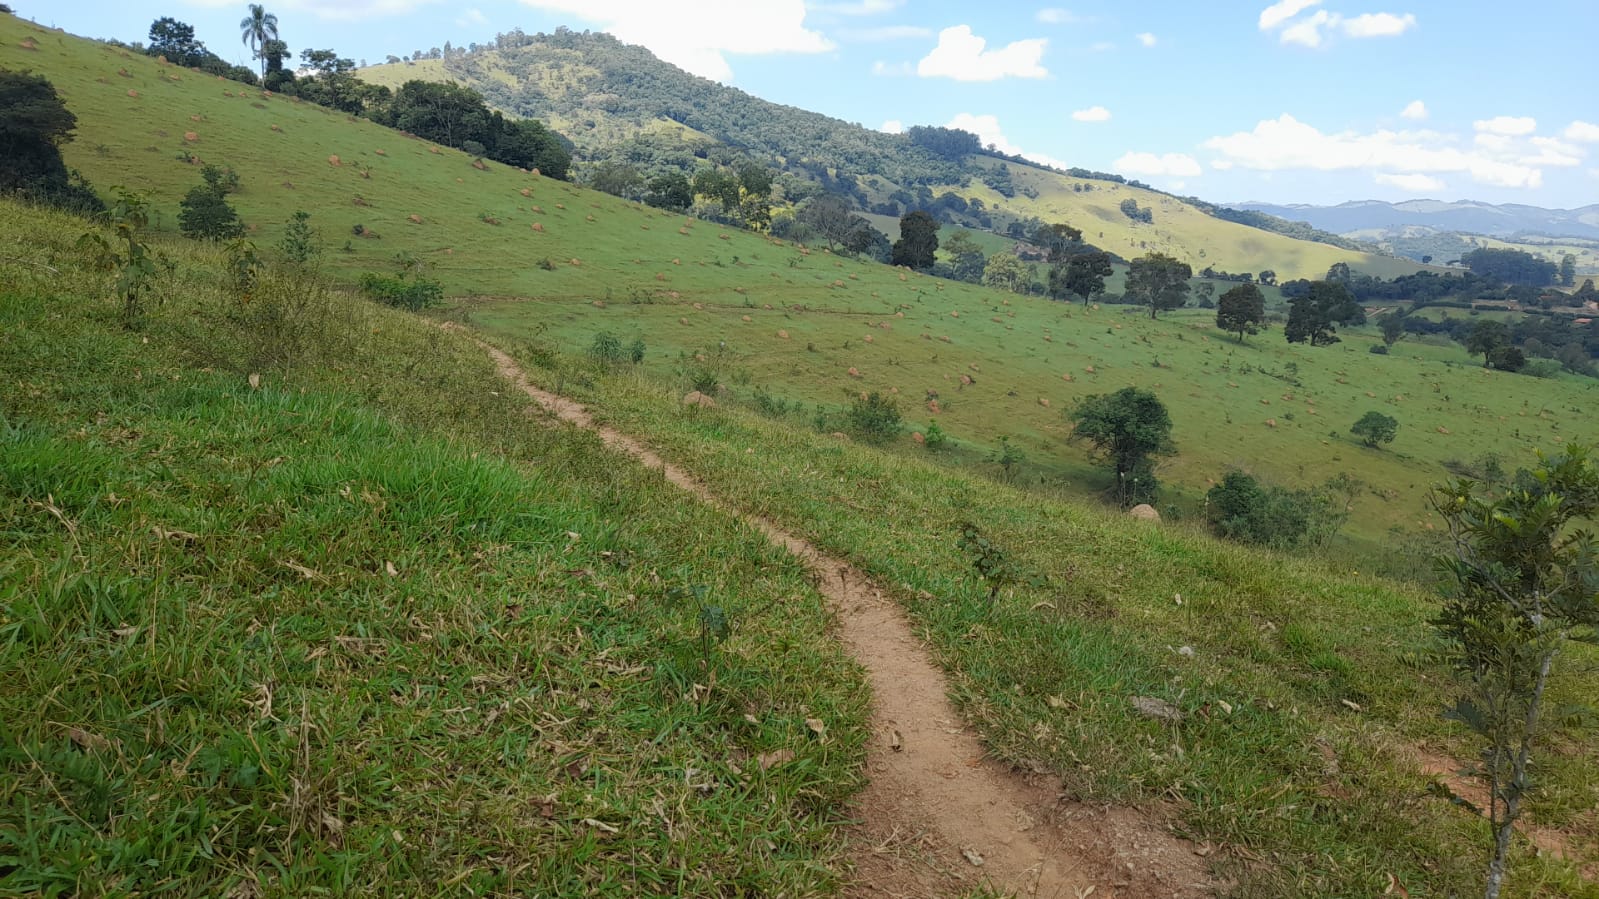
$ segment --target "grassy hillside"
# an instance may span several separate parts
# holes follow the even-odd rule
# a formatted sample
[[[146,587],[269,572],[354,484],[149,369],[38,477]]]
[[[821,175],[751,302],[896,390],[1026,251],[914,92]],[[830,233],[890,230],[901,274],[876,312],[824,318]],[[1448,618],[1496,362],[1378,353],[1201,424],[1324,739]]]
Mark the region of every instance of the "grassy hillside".
[[[1418,270],[1413,262],[1300,240],[1213,217],[1173,196],[1106,181],[1080,179],[1028,165],[977,156],[958,162],[925,153],[902,136],[883,134],[813,113],[771,103],[683,73],[639,48],[618,43],[607,35],[570,34],[520,38],[446,60],[427,60],[368,67],[360,71],[362,79],[393,87],[411,79],[453,81],[475,88],[506,112],[550,122],[592,156],[640,135],[670,135],[768,155],[807,179],[821,169],[859,182],[871,203],[882,202],[898,189],[926,183],[936,195],[947,191],[982,200],[997,222],[1035,216],[1046,221],[1064,220],[1084,229],[1090,241],[1130,259],[1152,249],[1172,253],[1200,269],[1209,264],[1228,271],[1275,269],[1285,279],[1320,276],[1339,260],[1363,271],[1388,276]],[[1017,193],[1012,199],[998,195],[974,174],[996,166],[1009,167]],[[1132,222],[1116,207],[1128,197],[1156,210],[1154,226]],[[1093,188],[1091,193],[1074,192],[1075,185]]]
[[[1173,409],[1180,452],[1162,471],[1182,506],[1231,463],[1298,485],[1349,472],[1372,486],[1358,501],[1359,533],[1394,545],[1427,527],[1418,499],[1445,461],[1496,451],[1514,468],[1536,447],[1592,438],[1593,382],[1487,373],[1455,346],[1408,341],[1377,357],[1364,331],[1327,350],[1288,346],[1274,333],[1233,344],[1196,309],[1150,323],[1138,310],[1045,303],[777,244],[468,159],[379,128],[0,17],[0,64],[48,74],[81,120],[68,157],[98,183],[147,186],[166,213],[148,319],[125,328],[105,273],[77,245],[88,223],[0,202],[0,489],[0,894],[85,895],[531,894],[536,895],[832,895],[846,882],[848,801],[861,781],[868,695],[802,565],[726,514],[699,507],[589,436],[551,426],[467,339],[333,289],[319,276],[277,266],[247,295],[225,286],[223,253],[170,235],[175,199],[199,177],[180,149],[241,171],[240,205],[264,254],[293,209],[308,209],[327,237],[326,275],[380,268],[399,250],[425,257],[461,300],[454,310],[520,357],[538,380],[578,398],[692,470],[733,508],[768,516],[869,572],[904,606],[951,679],[955,700],[996,757],[1059,780],[1066,797],[1149,808],[1191,839],[1236,896],[1466,895],[1477,889],[1484,828],[1431,785],[1471,760],[1474,748],[1439,715],[1449,674],[1431,649],[1431,595],[1372,575],[1383,554],[1369,542],[1356,570],[1219,543],[1179,520],[1153,527],[1079,499],[1105,486],[1061,417],[1077,397],[1134,383],[1156,389]],[[1539,784],[1509,890],[1514,897],[1599,897],[1577,868],[1599,860],[1599,745],[1590,720],[1573,713],[1537,760]],[[904,442],[876,451],[812,430],[810,403],[836,405],[869,388],[898,396],[918,428],[935,414],[958,441],[944,458]],[[955,542],[960,522],[974,522],[1010,553],[1027,577],[992,603]],[[1017,487],[972,471],[998,434],[1014,435],[1030,455]],[[606,368],[583,352],[600,330],[649,344],[642,366]],[[1552,689],[1558,707],[1599,690],[1591,651],[1576,650]],[[1366,451],[1343,433],[1373,407],[1402,419],[1398,443]],[[731,614],[730,637],[707,653],[705,603]],[[767,418],[753,411],[757,386],[807,407]],[[681,390],[718,380],[720,409],[683,408]],[[1181,720],[1159,721],[1134,711],[1135,698],[1165,701]],[[354,221],[382,234],[339,248]]]
[[[671,486],[604,451],[593,437],[540,425],[470,341],[287,273],[275,273],[248,299],[219,288],[220,256],[179,243],[161,247],[176,267],[158,283],[164,301],[139,333],[121,328],[104,275],[72,249],[84,223],[0,202],[0,446],[0,893],[7,895],[279,895],[468,892],[479,894],[828,894],[838,886],[844,804],[859,782],[866,694],[859,674],[827,636],[827,616],[801,565],[727,517],[681,501]],[[730,615],[733,634],[703,663],[694,590]],[[273,348],[299,346],[293,366],[261,364]],[[825,740],[808,730],[807,717],[827,722]],[[767,766],[757,758],[791,752],[793,761]]]
[[[101,187],[124,183],[150,190],[170,230],[179,196],[200,179],[189,155],[239,170],[244,188],[232,197],[262,247],[270,245],[295,209],[308,209],[329,245],[325,265],[338,275],[385,269],[398,251],[421,257],[452,294],[502,297],[470,302],[477,321],[510,337],[544,331],[580,351],[602,330],[644,338],[650,349],[645,371],[672,380],[701,365],[716,367],[736,398],[750,399],[755,386],[806,404],[838,404],[859,389],[897,392],[916,426],[926,423],[926,391],[940,391],[941,423],[963,446],[953,457],[979,463],[1001,433],[1015,438],[1031,457],[1024,474],[1089,497],[1104,485],[1081,448],[1067,446],[1064,412],[1079,396],[1132,384],[1155,387],[1173,409],[1181,452],[1163,471],[1178,500],[1192,503],[1230,465],[1299,486],[1347,472],[1372,486],[1358,502],[1353,534],[1375,541],[1395,526],[1415,530],[1423,516],[1420,497],[1445,460],[1520,455],[1530,446],[1589,436],[1594,381],[1532,379],[1481,372],[1460,350],[1405,342],[1388,358],[1366,355],[1372,336],[1358,335],[1327,351],[1287,346],[1268,333],[1239,348],[1209,329],[1198,309],[1154,324],[1114,306],[1095,311],[1001,294],[803,249],[665,213],[490,163],[478,170],[464,154],[438,149],[367,122],[159,64],[149,59],[0,16],[0,65],[33,68],[51,77],[79,118],[79,138],[66,148],[69,160]],[[1367,409],[1387,409],[1402,420],[1401,438],[1388,452],[1365,451],[1344,434]],[[1063,192],[1076,203],[1110,201],[1102,182],[1092,193]],[[1212,219],[1201,220],[1271,241],[1276,236]],[[359,222],[381,237],[350,236]],[[1154,199],[1157,230],[1167,211]]]
[[[1485,843],[1479,821],[1429,792],[1419,771],[1452,772],[1471,752],[1439,714],[1448,677],[1434,657],[1427,623],[1437,599],[1379,578],[1221,543],[1182,526],[1157,526],[959,473],[901,453],[873,451],[734,408],[688,409],[647,379],[592,370],[581,386],[544,340],[521,344],[523,357],[619,427],[643,436],[741,508],[772,518],[867,570],[895,592],[951,672],[957,701],[1003,760],[1061,777],[1066,795],[1094,802],[1163,804],[1240,897],[1383,895],[1391,879],[1417,896],[1472,895]],[[1546,792],[1529,830],[1538,846],[1565,846],[1570,860],[1593,860],[1599,852],[1599,748],[1590,725],[1577,725],[1544,754]],[[1018,566],[1025,583],[1004,591],[993,605],[956,541],[962,522],[976,523]],[[1599,889],[1544,850],[1536,861],[1528,844],[1515,894],[1599,897]],[[1186,720],[1176,725],[1141,717],[1129,705],[1138,696],[1161,698],[1180,708]],[[1560,691],[1575,698],[1595,690],[1593,669],[1572,656]]]

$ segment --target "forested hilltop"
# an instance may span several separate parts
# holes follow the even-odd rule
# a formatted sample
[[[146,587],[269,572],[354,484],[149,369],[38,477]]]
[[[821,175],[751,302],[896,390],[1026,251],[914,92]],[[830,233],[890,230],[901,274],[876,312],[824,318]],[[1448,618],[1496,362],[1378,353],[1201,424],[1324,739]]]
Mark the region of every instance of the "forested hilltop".
[[[1050,219],[1052,190],[1079,194],[1113,190],[1129,223],[1152,225],[1150,206],[1168,199],[1178,200],[1206,217],[1355,252],[1371,252],[1369,245],[1262,213],[1229,209],[1192,198],[1175,198],[1123,176],[1075,167],[1061,171],[999,152],[969,132],[941,127],[914,126],[902,134],[890,134],[800,108],[774,103],[686,72],[608,34],[559,28],[551,34],[501,33],[488,43],[420,51],[359,72],[364,80],[397,88],[408,80],[455,81],[480,93],[491,105],[511,115],[546,121],[571,141],[593,187],[642,199],[652,178],[675,172],[691,175],[699,161],[741,158],[780,169],[779,185],[790,201],[823,191],[845,195],[860,211],[893,217],[921,208],[944,222],[1022,235],[1033,230],[1027,219]],[[1018,163],[1044,176],[1047,184],[1016,175]],[[1198,260],[1205,240],[1193,236],[1189,253]]]

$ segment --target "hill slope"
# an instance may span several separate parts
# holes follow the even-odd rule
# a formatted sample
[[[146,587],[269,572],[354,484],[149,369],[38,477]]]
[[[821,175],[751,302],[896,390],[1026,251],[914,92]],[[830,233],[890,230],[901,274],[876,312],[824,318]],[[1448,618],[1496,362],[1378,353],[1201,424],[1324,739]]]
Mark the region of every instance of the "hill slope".
[[[624,158],[647,166],[655,161],[693,164],[693,146],[712,142],[774,162],[797,176],[852,194],[860,208],[899,214],[926,201],[911,196],[921,190],[927,200],[946,192],[983,202],[984,218],[1000,231],[1009,222],[1034,217],[1047,221],[1066,220],[1084,229],[1091,241],[1128,258],[1153,249],[1170,252],[1199,269],[1209,265],[1228,271],[1274,269],[1285,278],[1322,276],[1337,261],[1383,276],[1417,270],[1414,263],[1303,240],[1215,218],[1172,196],[1100,177],[1077,177],[990,155],[942,156],[902,135],[887,134],[797,108],[772,103],[689,74],[607,34],[560,31],[549,35],[501,34],[495,44],[442,59],[374,66],[360,71],[362,79],[395,87],[407,80],[450,80],[472,87],[505,113],[549,121],[592,158],[629,141]],[[1156,211],[1154,226],[1131,221],[1117,206],[1127,198]],[[1010,170],[1015,196],[1003,196],[984,182],[999,165]]]
[[[1599,238],[1599,204],[1570,210],[1548,209],[1518,204],[1497,205],[1472,201],[1443,202],[1432,200],[1415,200],[1396,203],[1369,200],[1347,202],[1336,206],[1282,205],[1249,202],[1237,204],[1238,208],[1256,210],[1293,221],[1305,221],[1316,227],[1341,234],[1361,231],[1402,229],[1408,226],[1423,226],[1440,231],[1456,231],[1502,237],[1524,235],[1567,236]]]

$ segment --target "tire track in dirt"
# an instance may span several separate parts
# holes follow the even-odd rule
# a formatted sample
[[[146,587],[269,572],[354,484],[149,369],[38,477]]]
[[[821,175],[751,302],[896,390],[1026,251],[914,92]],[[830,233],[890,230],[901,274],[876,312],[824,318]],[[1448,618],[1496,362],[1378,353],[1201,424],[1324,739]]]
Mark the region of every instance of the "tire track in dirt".
[[[701,483],[630,436],[596,422],[583,405],[537,387],[509,355],[449,322],[441,326],[472,338],[493,360],[499,375],[558,419],[597,434],[606,446],[633,457],[700,501],[741,518],[805,563],[837,617],[841,640],[867,672],[873,697],[867,763],[868,784],[859,796],[851,857],[856,870],[848,895],[880,897],[955,895],[983,885],[1024,897],[1197,897],[1211,894],[1212,885],[1194,847],[1132,809],[1098,807],[1063,801],[1058,781],[1014,772],[991,759],[948,700],[948,684],[898,606],[857,569],[767,520],[732,509]]]

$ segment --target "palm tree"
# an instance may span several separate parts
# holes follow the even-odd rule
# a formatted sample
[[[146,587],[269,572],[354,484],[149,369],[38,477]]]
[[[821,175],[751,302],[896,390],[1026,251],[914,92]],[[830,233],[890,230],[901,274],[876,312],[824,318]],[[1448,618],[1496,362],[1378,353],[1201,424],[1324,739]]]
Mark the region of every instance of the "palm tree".
[[[240,22],[242,41],[250,46],[255,56],[262,59],[262,75],[265,76],[265,58],[261,53],[262,46],[267,40],[279,38],[277,17],[273,14],[267,13],[261,4],[251,3],[248,7],[250,14]]]

